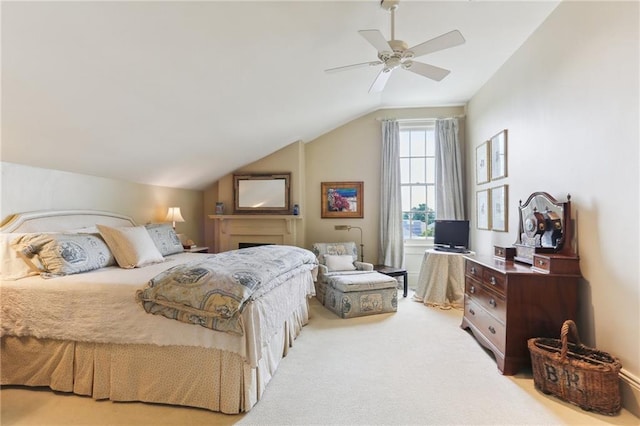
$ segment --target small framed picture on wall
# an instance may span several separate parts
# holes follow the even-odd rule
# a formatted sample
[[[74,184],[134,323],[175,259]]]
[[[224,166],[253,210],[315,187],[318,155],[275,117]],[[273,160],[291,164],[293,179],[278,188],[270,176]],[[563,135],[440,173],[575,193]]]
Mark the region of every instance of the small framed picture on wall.
[[[503,185],[491,189],[490,199],[491,197],[491,212],[492,222],[491,226],[494,231],[508,232],[508,185]]]
[[[490,139],[490,156],[491,164],[490,168],[491,180],[495,180],[503,178],[507,176],[507,129],[505,129]]]
[[[321,182],[321,218],[363,218],[363,182]]]
[[[481,184],[489,182],[490,157],[489,142],[490,141],[486,141],[476,148],[476,183]]]
[[[488,190],[481,190],[476,192],[476,223],[478,229],[484,229],[489,230],[491,226],[491,214],[489,202],[489,197],[490,195]]]

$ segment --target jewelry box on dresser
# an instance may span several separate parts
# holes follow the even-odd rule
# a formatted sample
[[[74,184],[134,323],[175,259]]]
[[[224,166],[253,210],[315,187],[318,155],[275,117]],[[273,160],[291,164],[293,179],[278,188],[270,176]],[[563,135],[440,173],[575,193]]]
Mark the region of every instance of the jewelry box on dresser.
[[[493,255],[465,257],[465,290],[464,313],[461,328],[470,330],[478,341],[494,354],[498,368],[505,375],[514,375],[522,368],[530,366],[530,356],[527,344],[528,338],[541,337],[556,338],[565,320],[569,319],[576,320],[578,299],[578,287],[581,276],[578,257],[572,247],[572,235],[570,197],[564,202],[559,202],[546,192],[535,192],[519,207],[519,233],[514,247],[494,247]]]

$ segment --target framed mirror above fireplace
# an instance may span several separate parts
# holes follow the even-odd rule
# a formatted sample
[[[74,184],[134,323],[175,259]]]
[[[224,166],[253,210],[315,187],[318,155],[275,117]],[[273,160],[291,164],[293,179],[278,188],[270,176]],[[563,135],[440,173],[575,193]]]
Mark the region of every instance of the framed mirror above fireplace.
[[[291,214],[290,195],[290,173],[277,173],[273,174],[233,174],[234,214]]]

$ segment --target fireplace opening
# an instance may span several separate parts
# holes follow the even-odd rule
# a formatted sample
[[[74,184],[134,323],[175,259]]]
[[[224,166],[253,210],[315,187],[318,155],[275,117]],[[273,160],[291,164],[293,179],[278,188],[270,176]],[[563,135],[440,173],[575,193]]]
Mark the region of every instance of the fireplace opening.
[[[267,245],[271,245],[274,243],[263,243],[257,242],[259,243],[253,242],[239,242],[238,244],[238,248],[240,249],[252,247]]]

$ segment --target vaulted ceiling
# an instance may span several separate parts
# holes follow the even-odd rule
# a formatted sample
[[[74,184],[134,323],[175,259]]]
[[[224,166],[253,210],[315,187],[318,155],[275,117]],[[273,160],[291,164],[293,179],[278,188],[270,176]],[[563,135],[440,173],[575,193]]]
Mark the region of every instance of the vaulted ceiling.
[[[376,51],[357,31],[363,29],[379,29],[387,39],[391,35],[390,13],[379,7],[379,0],[355,1],[249,1],[29,2],[1,2],[2,92],[2,161],[170,187],[201,189],[235,169],[298,140],[309,141],[353,119],[380,108],[458,105],[466,103],[556,7],[559,1],[402,1],[396,13],[395,36],[412,46],[457,28],[466,38],[466,44],[422,57],[418,60],[452,70],[440,83],[403,70],[395,70],[383,92],[369,95],[368,89],[381,67],[361,68],[328,75],[324,69],[376,60]]]

